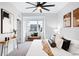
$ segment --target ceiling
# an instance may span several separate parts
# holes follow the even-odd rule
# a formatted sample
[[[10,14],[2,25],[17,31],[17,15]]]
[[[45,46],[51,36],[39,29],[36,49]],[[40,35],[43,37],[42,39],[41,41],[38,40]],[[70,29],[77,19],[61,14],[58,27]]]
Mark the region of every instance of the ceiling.
[[[30,9],[26,9],[27,7],[31,7],[33,6],[24,2],[11,2],[17,9],[19,11],[23,13],[40,13],[39,10],[36,10],[35,12],[31,12],[35,9],[34,8]],[[43,13],[57,13],[59,11],[69,3],[67,2],[47,2],[46,5],[53,4],[55,4],[55,7],[46,7],[51,10],[49,11],[47,11],[43,10]],[[35,4],[37,3],[35,2],[30,2]]]

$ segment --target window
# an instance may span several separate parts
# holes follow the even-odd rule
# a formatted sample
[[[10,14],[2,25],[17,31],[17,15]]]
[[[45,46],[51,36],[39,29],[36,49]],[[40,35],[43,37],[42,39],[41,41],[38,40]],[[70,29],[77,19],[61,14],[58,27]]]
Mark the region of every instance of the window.
[[[29,27],[29,31],[34,32],[39,32],[37,31],[42,32],[42,21],[29,21],[28,26]]]

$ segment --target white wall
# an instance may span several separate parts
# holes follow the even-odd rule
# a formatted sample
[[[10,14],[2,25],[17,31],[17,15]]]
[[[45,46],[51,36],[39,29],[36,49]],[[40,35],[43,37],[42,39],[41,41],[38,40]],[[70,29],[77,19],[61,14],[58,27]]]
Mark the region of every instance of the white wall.
[[[53,29],[58,27],[58,15],[54,13],[41,13],[43,14],[37,13],[27,13],[22,15],[25,17],[33,17],[37,16],[40,17],[44,17],[44,25],[45,27],[44,32],[45,30],[44,34],[45,32],[45,37],[46,39],[49,38],[54,34]]]
[[[45,14],[45,33],[46,39],[52,38],[51,37],[54,33],[54,28],[57,28],[58,26],[58,15],[54,13],[47,13],[49,14]]]
[[[58,15],[59,25],[62,29],[61,30],[62,37],[63,35],[64,37],[72,40],[76,39],[74,40],[79,40],[79,28],[78,27],[70,28],[64,28],[63,25],[64,25],[63,22],[63,15],[65,15],[67,13],[71,12],[75,9],[79,7],[79,3],[78,2],[74,3],[76,2],[72,3],[70,3],[61,10],[58,12]]]

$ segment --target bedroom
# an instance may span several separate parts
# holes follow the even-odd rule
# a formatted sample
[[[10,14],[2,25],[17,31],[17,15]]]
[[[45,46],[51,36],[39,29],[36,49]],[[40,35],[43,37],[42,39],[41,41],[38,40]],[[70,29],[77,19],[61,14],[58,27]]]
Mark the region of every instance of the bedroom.
[[[76,16],[73,15],[75,14],[75,10],[77,10],[79,8],[79,2],[47,2],[46,5],[51,5],[54,4],[55,6],[54,7],[47,7],[50,11],[42,10],[42,13],[41,14],[39,10],[36,10],[35,12],[32,12],[34,9],[27,9],[27,7],[31,7],[32,5],[29,4],[25,2],[0,2],[0,9],[3,9],[3,13],[4,11],[6,12],[5,14],[9,14],[10,17],[6,16],[3,15],[3,17],[5,17],[5,18],[10,18],[12,20],[11,23],[10,23],[12,26],[9,25],[7,23],[4,24],[4,23],[2,23],[2,21],[0,21],[1,24],[1,29],[0,29],[0,32],[1,34],[0,35],[1,42],[4,40],[5,40],[5,37],[10,37],[10,39],[14,39],[14,40],[10,40],[8,44],[8,49],[6,47],[3,46],[3,45],[0,46],[1,48],[0,48],[0,55],[2,55],[2,56],[5,55],[5,56],[13,51],[13,52],[16,51],[14,49],[18,49],[20,44],[25,44],[25,45],[21,45],[25,47],[26,44],[25,43],[27,43],[27,42],[33,42],[30,47],[29,47],[30,49],[28,51],[29,51],[28,54],[26,53],[26,55],[38,55],[38,56],[41,55],[42,56],[42,54],[40,54],[40,52],[39,53],[37,53],[36,54],[33,52],[32,54],[30,52],[32,52],[33,51],[33,48],[34,46],[32,46],[32,45],[35,45],[33,44],[36,41],[34,40],[35,38],[40,40],[38,40],[39,41],[43,39],[52,39],[54,35],[56,35],[59,34],[59,36],[61,36],[64,37],[65,39],[71,40],[72,43],[74,43],[74,45],[72,44],[71,49],[70,49],[70,52],[68,52],[68,51],[66,52],[65,50],[64,54],[60,54],[62,56],[65,55],[65,53],[67,53],[66,55],[79,55],[79,52],[78,51],[79,51],[79,47],[78,46],[79,46],[78,42],[79,42],[78,38],[79,39],[79,36],[78,35],[79,35],[79,26],[78,25],[79,23],[74,20],[74,17],[76,17]],[[64,20],[65,19],[65,15],[67,15],[68,14],[69,16],[66,16],[70,18],[66,18],[66,19],[68,19],[68,22],[66,24]],[[6,26],[6,24],[11,27],[8,27],[8,29],[10,28],[10,31],[6,30],[5,28],[7,28]],[[32,37],[30,39],[34,41],[30,41],[28,37],[31,36],[31,35],[34,36],[34,37]],[[30,3],[37,4],[37,2],[30,2]],[[56,45],[60,48],[60,46],[58,46],[60,42],[59,42]],[[2,13],[2,11],[0,12],[0,15],[2,16],[1,14]],[[4,50],[2,50],[2,46],[4,47],[4,48],[3,48]],[[55,52],[58,53],[58,56],[59,56],[59,52]],[[26,26],[30,24],[31,26]],[[59,51],[64,51],[61,49]],[[40,26],[36,26],[40,24]],[[2,20],[2,17],[1,17],[1,20]],[[7,22],[7,21],[4,21],[4,22]],[[29,31],[32,31],[29,33]],[[39,43],[37,47],[39,46]],[[21,54],[17,55],[18,56]],[[75,21],[76,23],[74,23]],[[77,22],[78,24],[76,24]],[[31,28],[30,30],[29,28]],[[4,49],[5,47],[6,49]],[[6,50],[5,52],[4,50]],[[42,51],[41,53],[43,53]],[[53,49],[56,50],[56,49]],[[7,12],[7,11],[9,11]],[[13,36],[11,37],[11,36]],[[36,46],[35,47],[36,48]],[[39,51],[41,51],[39,50]],[[75,51],[75,50],[77,50]],[[16,54],[14,53],[16,55]],[[78,14],[79,15],[79,14]],[[78,18],[78,17],[77,17]],[[26,21],[27,20],[27,21]],[[4,26],[3,25],[4,25]],[[3,29],[2,29],[3,28]],[[8,31],[8,32],[7,32]],[[35,35],[35,36],[34,36]],[[36,36],[36,37],[35,37]],[[34,39],[33,39],[34,38]],[[37,41],[37,40],[36,40]],[[38,43],[38,42],[37,42]],[[55,43],[56,43],[56,42]],[[35,44],[36,44],[36,43]],[[61,43],[62,44],[62,43]],[[40,49],[40,48],[39,48]],[[17,50],[16,50],[17,51]],[[34,50],[35,51],[35,50]],[[38,51],[38,50],[37,50]],[[2,51],[3,51],[3,52]],[[18,52],[17,52],[18,53]],[[57,55],[57,54],[56,54]],[[24,56],[25,56],[25,55]]]

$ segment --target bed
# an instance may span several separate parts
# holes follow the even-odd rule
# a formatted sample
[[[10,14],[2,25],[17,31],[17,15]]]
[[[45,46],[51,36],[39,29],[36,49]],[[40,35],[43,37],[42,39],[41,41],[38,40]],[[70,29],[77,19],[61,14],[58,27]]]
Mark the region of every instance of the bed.
[[[43,50],[42,41],[43,40],[34,40],[31,45],[26,55],[27,56],[50,56]],[[52,48],[49,44],[48,42],[48,46],[49,45],[52,52],[54,56],[72,56],[72,54],[62,49],[56,48],[58,47]],[[47,40],[46,40],[47,42],[49,41]]]

